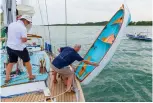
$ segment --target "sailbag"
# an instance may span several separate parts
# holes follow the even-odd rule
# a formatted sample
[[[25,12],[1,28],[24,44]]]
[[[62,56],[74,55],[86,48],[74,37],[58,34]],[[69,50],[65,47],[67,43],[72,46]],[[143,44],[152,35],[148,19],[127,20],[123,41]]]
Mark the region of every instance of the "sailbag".
[[[122,35],[124,34],[124,31],[126,27],[129,23],[131,19],[131,17],[130,13],[128,9],[125,5],[122,5],[122,6],[111,19],[101,32],[86,54],[84,58],[85,60],[89,60],[93,62],[99,63],[99,65],[98,67],[92,66],[90,66],[84,63],[80,63],[76,70],[75,74],[81,83],[85,85],[91,82],[91,80],[95,78],[103,69],[111,59],[117,48],[120,43]]]

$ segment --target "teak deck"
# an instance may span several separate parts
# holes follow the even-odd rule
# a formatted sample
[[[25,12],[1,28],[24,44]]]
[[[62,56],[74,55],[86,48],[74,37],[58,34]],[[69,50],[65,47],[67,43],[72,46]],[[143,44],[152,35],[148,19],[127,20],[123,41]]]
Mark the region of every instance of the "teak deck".
[[[11,98],[9,98],[1,99],[1,102],[39,102],[39,101],[43,102],[43,99],[44,101],[46,97],[45,97],[43,92],[39,93],[40,92],[35,92],[37,93],[26,94],[22,96],[18,96]],[[49,88],[51,92],[51,96],[55,96],[64,92],[65,88],[64,84],[63,83],[60,78],[57,77],[58,83],[54,84],[52,80],[52,76],[54,76],[50,74],[48,80]],[[56,100],[55,98],[56,102],[77,102],[76,96],[74,92],[69,92],[71,93],[66,93],[57,97],[56,96]],[[75,79],[76,85],[77,83],[77,88],[80,90],[79,95],[80,93],[78,103],[79,101],[81,102],[85,102],[84,96],[80,84],[77,79]]]

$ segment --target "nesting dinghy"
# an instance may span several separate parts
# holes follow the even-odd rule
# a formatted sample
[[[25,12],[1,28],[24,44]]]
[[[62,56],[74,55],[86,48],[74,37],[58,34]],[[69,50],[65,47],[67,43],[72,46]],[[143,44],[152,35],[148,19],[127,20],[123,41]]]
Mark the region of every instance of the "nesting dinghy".
[[[100,73],[110,60],[115,52],[117,48],[120,43],[122,35],[123,35],[124,30],[129,23],[131,19],[131,17],[130,13],[128,9],[125,5],[122,5],[122,6],[111,19],[108,23],[104,28],[95,41],[91,47],[88,51],[84,58],[85,60],[89,60],[93,62],[99,63],[99,66],[97,67],[93,67],[95,66],[88,65],[84,63],[80,63],[76,70],[75,74],[81,83],[85,85],[91,82],[91,80],[97,76]]]

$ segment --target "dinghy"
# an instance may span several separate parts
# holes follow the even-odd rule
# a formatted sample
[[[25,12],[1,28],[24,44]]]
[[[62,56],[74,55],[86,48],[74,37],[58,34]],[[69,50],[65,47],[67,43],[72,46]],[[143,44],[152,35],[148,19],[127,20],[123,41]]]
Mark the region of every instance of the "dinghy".
[[[91,82],[91,80],[95,78],[104,68],[111,59],[117,48],[120,43],[122,35],[124,34],[124,31],[127,25],[129,24],[131,17],[130,13],[128,9],[125,5],[122,5],[122,6],[111,19],[101,32],[95,41],[92,45],[90,49],[88,51],[84,58],[86,60],[88,60],[94,62],[99,63],[99,66],[97,67],[93,67],[95,66],[88,65],[84,63],[80,63],[76,69],[76,70],[75,74],[81,83],[85,85]]]

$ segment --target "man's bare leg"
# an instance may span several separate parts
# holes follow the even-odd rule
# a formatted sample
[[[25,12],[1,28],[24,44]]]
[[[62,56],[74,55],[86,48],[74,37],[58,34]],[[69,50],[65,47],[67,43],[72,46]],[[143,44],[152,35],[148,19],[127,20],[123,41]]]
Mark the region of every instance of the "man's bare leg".
[[[61,76],[61,79],[65,86],[67,86],[67,83],[68,77]]]
[[[71,86],[73,81],[74,75],[72,73],[72,75],[68,77],[67,83],[67,87],[66,91],[70,92],[71,90]]]
[[[35,75],[32,75],[32,67],[30,61],[29,62],[25,62],[25,66],[26,66],[29,77],[29,79],[34,79],[35,77]]]
[[[7,65],[6,72],[6,81],[9,81],[10,79],[10,74],[12,70],[13,66],[15,63],[10,63]]]
[[[64,81],[64,85],[67,86],[67,84],[68,78],[65,78]]]
[[[54,77],[53,75],[53,82],[56,83],[57,83],[57,78],[56,80],[57,72],[55,70],[53,73]]]

